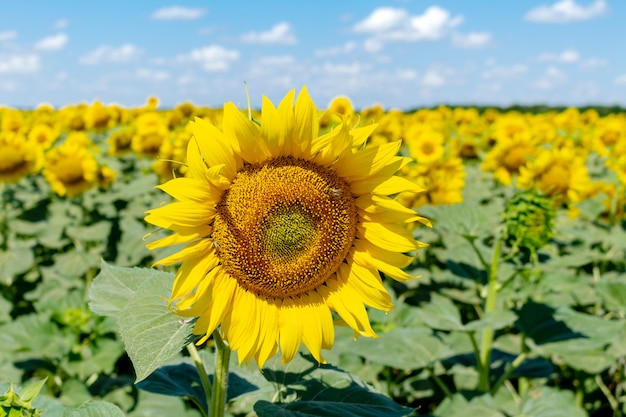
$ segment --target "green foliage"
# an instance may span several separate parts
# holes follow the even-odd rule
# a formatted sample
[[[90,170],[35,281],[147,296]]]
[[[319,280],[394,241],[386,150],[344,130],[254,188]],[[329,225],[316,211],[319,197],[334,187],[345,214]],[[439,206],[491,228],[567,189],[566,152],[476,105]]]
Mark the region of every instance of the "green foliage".
[[[368,312],[379,337],[354,339],[350,328],[337,327],[334,349],[323,353],[331,365],[319,365],[303,354],[284,367],[273,357],[262,372],[254,366],[241,366],[231,358],[227,411],[232,415],[287,416],[406,416],[580,416],[623,415],[626,389],[626,224],[618,219],[612,223],[600,217],[604,208],[599,200],[587,200],[577,205],[582,217],[570,220],[561,210],[554,213],[535,195],[515,193],[486,181],[477,164],[466,163],[467,185],[462,204],[420,208],[419,213],[433,220],[433,229],[416,229],[417,238],[430,244],[406,270],[423,278],[401,284],[385,278],[396,306],[387,314],[372,309]],[[109,160],[121,175],[107,192],[92,191],[72,200],[55,197],[41,178],[29,178],[3,189],[0,224],[0,380],[1,403],[28,403],[43,416],[157,415],[198,416],[206,401],[198,372],[183,348],[192,339],[190,324],[166,310],[173,273],[147,268],[174,248],[150,252],[144,247],[154,231],[143,222],[144,211],[162,204],[163,194],[152,189],[159,179],[150,170],[150,161],[127,157]],[[211,338],[201,352],[209,379],[214,375]],[[514,246],[535,252],[535,257],[518,256]]]

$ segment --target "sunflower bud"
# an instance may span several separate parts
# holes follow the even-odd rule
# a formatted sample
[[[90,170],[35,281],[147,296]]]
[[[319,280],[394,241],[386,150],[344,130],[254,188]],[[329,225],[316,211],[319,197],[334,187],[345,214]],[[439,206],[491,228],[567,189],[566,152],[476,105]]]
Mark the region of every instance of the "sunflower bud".
[[[514,250],[522,248],[534,253],[548,243],[553,235],[553,228],[555,213],[551,199],[543,195],[527,190],[516,193],[507,203],[503,215],[503,219],[505,224],[504,231],[504,242]]]
[[[47,379],[43,379],[24,388],[19,395],[15,392],[12,383],[7,392],[1,395],[0,396],[0,416],[7,416],[36,417],[40,416],[43,410],[37,410],[32,406],[32,402],[39,393]]]

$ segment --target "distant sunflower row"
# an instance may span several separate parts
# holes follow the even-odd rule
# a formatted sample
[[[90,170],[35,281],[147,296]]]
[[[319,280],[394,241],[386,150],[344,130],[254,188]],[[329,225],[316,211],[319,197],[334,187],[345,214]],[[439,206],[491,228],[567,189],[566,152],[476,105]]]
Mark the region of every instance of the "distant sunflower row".
[[[425,205],[453,204],[463,201],[467,164],[478,165],[485,174],[488,186],[510,186],[537,191],[552,197],[557,205],[568,209],[571,216],[577,216],[576,203],[602,195],[607,209],[622,217],[626,203],[626,114],[620,113],[601,116],[593,109],[582,111],[576,108],[537,114],[489,109],[439,107],[408,112],[373,106],[356,111],[348,97],[336,97],[319,116],[320,129],[332,129],[341,119],[347,119],[352,126],[378,125],[369,140],[372,145],[402,140],[401,153],[412,158],[414,162],[403,167],[401,173],[427,191],[419,194],[404,193],[397,197],[405,204],[415,208]],[[144,106],[130,109],[98,102],[56,108],[46,105],[27,111],[0,107],[0,182],[17,182],[30,175],[41,173],[56,194],[69,197],[76,196],[92,188],[105,189],[115,181],[119,173],[106,164],[106,159],[153,160],[151,166],[163,182],[186,173],[187,144],[192,136],[187,123],[197,117],[207,119],[218,128],[222,126],[222,110],[196,106],[187,102],[168,110],[158,109],[158,98],[151,97]],[[251,117],[262,123],[260,111],[251,111]]]

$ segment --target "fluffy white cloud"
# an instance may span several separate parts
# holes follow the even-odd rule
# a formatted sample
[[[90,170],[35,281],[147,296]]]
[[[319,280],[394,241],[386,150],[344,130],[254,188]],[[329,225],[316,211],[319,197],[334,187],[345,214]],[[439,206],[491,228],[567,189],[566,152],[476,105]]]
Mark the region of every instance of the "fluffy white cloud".
[[[615,84],[623,86],[626,86],[626,74],[623,74],[623,75],[616,77],[614,81]]]
[[[59,34],[47,37],[39,41],[35,45],[35,49],[47,51],[53,51],[62,49],[66,45],[70,38],[64,33],[59,33]]]
[[[577,50],[572,49],[568,49],[558,54],[550,53],[546,53],[539,55],[538,60],[544,62],[568,63],[572,63],[576,62],[580,60],[580,56]]]
[[[228,69],[232,63],[238,60],[240,56],[239,51],[227,49],[219,45],[211,45],[203,48],[191,50],[191,53],[180,58],[184,61],[190,60],[201,64],[206,71],[224,71]]]
[[[437,6],[430,6],[422,15],[410,15],[406,10],[388,7],[381,7],[376,9],[366,18],[353,26],[353,32],[370,34],[378,39],[388,41],[405,41],[409,42],[422,41],[432,41],[441,39],[448,35],[452,29],[463,22],[463,16],[452,16],[448,11]]]
[[[280,22],[267,31],[259,32],[251,32],[241,35],[241,41],[248,43],[277,44],[285,44],[285,45],[297,43],[297,39],[290,24],[286,22]]]
[[[604,59],[596,58],[592,57],[585,60],[580,63],[580,67],[585,70],[590,70],[606,66],[608,65],[608,61]]]
[[[421,80],[422,84],[428,87],[440,87],[446,84],[446,80],[441,72],[433,69],[429,69]]]
[[[106,45],[101,46],[98,48],[81,57],[79,61],[83,64],[88,65],[97,65],[103,63],[120,63],[133,61],[139,57],[142,53],[140,49],[131,44],[125,44],[118,47],[114,47]]]
[[[532,86],[538,89],[544,90],[548,90],[552,89],[566,81],[567,77],[562,71],[557,68],[553,66],[549,66],[546,70],[543,76],[531,83],[531,87]]]
[[[38,55],[34,54],[25,54],[23,55],[0,56],[0,73],[30,73],[37,72],[40,67],[40,60]]]
[[[170,78],[169,73],[161,71],[142,68],[137,70],[136,75],[138,78],[150,81],[164,81]]]
[[[206,14],[206,10],[198,8],[191,8],[179,6],[171,6],[169,7],[164,7],[157,10],[152,14],[152,18],[156,20],[194,20],[199,18]]]
[[[492,38],[491,33],[485,32],[471,32],[466,34],[456,33],[452,33],[452,44],[457,47],[468,48],[477,48],[485,46],[489,44]]]
[[[351,52],[355,50],[357,46],[357,42],[348,41],[344,45],[330,48],[319,49],[314,52],[317,57],[325,57],[336,56],[346,54]]]
[[[607,12],[608,8],[605,0],[595,0],[593,3],[586,7],[579,5],[573,0],[562,0],[550,5],[542,5],[527,12],[525,16],[525,20],[533,22],[548,23],[566,23],[575,21],[588,20],[603,15]]]
[[[17,37],[17,32],[12,30],[10,31],[4,31],[0,32],[0,42],[7,41],[13,39]]]
[[[525,65],[521,64],[517,64],[512,66],[507,67],[499,66],[494,66],[488,69],[482,73],[482,79],[506,79],[515,78],[520,76],[526,73],[528,69]]]

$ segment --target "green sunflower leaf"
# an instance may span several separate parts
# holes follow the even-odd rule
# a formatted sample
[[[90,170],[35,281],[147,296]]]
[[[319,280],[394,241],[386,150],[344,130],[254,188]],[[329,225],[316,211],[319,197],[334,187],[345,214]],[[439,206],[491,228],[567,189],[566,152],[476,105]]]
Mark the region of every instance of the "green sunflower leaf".
[[[67,409],[63,415],[65,417],[124,417],[124,414],[121,409],[114,404],[104,401],[88,401],[78,406]]]
[[[94,280],[90,293],[90,308],[98,314],[114,317],[118,319],[118,329],[128,354],[135,368],[137,382],[144,379],[179,353],[193,338],[192,331],[193,323],[183,320],[168,309],[168,299],[171,293],[173,274],[147,269],[114,267],[103,262],[102,270]]]
[[[273,417],[277,416],[292,417],[304,417],[308,416],[329,417],[400,417],[409,415],[414,410],[399,405],[384,395],[377,392],[365,383],[354,376],[339,369],[328,365],[320,365],[311,357],[307,355],[300,355],[286,365],[281,365],[280,360],[275,358],[269,361],[264,369],[263,374],[267,380],[275,384],[282,395],[282,400],[279,404],[261,400],[254,405],[254,410],[259,417]]]

